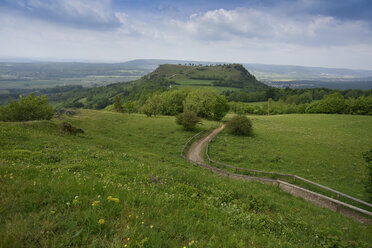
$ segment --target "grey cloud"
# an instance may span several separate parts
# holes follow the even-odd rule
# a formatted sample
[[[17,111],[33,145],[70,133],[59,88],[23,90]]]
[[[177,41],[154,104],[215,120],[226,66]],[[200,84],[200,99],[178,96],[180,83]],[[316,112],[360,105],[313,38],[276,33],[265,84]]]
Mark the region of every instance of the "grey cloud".
[[[7,4],[6,7],[12,11],[34,19],[38,19],[46,21],[76,28],[95,29],[99,30],[112,29],[119,27],[121,24],[119,20],[111,8],[111,0],[15,0],[17,1],[6,0]]]
[[[189,19],[185,21],[176,20],[172,22],[183,31],[197,39],[212,41],[225,40],[234,40],[238,38],[245,39],[254,39],[288,43],[311,46],[330,45],[364,44],[372,41],[372,33],[367,23],[361,21],[339,20],[333,17],[327,16],[304,16],[300,18],[293,19],[288,16],[272,14],[265,11],[241,8],[232,10],[219,9],[191,15]]]

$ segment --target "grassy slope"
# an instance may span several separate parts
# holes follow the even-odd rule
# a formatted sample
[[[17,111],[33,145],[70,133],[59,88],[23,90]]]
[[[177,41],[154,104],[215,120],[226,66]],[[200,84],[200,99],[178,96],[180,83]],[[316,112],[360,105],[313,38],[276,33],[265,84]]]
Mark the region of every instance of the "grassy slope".
[[[372,137],[372,117],[368,116],[338,115],[280,115],[276,116],[253,116],[254,135],[250,137],[234,137],[225,131],[216,138],[216,142],[210,145],[210,154],[212,158],[241,167],[258,169],[295,174],[333,188],[361,199],[369,200],[364,188],[364,180],[366,180],[366,165],[362,157],[362,152],[368,150],[371,145]]]
[[[371,227],[360,224],[283,192],[272,186],[255,183],[239,182],[220,177],[194,166],[179,158],[180,148],[193,133],[184,131],[174,123],[174,117],[147,118],[140,115],[129,115],[98,111],[82,111],[79,115],[69,119],[73,124],[84,129],[86,134],[82,136],[63,135],[59,130],[59,123],[63,120],[41,121],[22,123],[0,123],[0,247],[122,247],[126,244],[130,247],[189,247],[189,243],[195,241],[190,247],[322,247],[339,243],[366,247],[372,245]],[[201,128],[208,129],[217,124],[212,122],[205,122]],[[119,203],[107,200],[108,196],[119,197]],[[101,218],[106,221],[102,226],[97,222]],[[92,206],[92,201],[101,201],[97,206]]]
[[[208,67],[190,66],[179,65],[165,64],[167,65],[162,65],[155,70],[151,75],[160,75],[171,81],[173,81],[179,84],[178,88],[182,88],[186,86],[193,87],[213,87],[213,82],[216,82],[220,80],[225,81],[231,80],[235,81],[239,81],[243,85],[247,85],[255,89],[263,89],[267,86],[263,86],[253,78],[249,79],[243,77],[242,71],[238,70],[234,66],[212,66]],[[227,87],[217,87],[220,91],[227,90],[237,90],[237,88]]]

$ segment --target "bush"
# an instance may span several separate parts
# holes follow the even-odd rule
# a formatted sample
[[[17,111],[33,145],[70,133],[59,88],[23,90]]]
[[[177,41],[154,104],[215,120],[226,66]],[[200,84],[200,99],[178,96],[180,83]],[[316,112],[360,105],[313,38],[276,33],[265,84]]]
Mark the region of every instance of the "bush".
[[[365,160],[367,163],[367,169],[368,173],[367,180],[365,186],[367,193],[368,191],[369,197],[372,201],[372,147],[370,150],[364,153],[363,152],[363,156]]]
[[[73,126],[69,123],[68,122],[64,122],[63,124],[62,122],[61,130],[65,133],[73,135],[76,135],[80,133],[80,134],[84,134],[84,132],[81,128],[77,128]]]
[[[186,130],[193,130],[197,124],[201,122],[201,118],[198,117],[195,112],[189,111],[185,111],[185,112],[180,114],[176,116],[176,123],[183,126]]]
[[[231,120],[227,122],[226,128],[227,128],[229,132],[235,135],[249,135],[252,131],[252,121],[245,116],[241,115],[238,116],[234,116]]]
[[[43,120],[43,119],[47,120],[51,119],[54,113],[53,109],[48,103],[46,96],[42,95],[41,97],[35,96],[35,94],[31,94],[26,97],[20,96],[18,101],[11,101],[8,105],[4,106],[0,106],[0,121],[22,121],[39,120]]]

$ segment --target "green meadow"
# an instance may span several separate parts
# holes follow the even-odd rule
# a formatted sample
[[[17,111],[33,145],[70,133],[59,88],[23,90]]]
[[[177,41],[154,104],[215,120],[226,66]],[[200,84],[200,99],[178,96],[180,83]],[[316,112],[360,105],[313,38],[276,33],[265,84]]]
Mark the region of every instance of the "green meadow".
[[[363,200],[368,200],[368,196],[363,185],[367,179],[366,163],[361,154],[370,149],[372,142],[372,116],[344,115],[306,114],[294,114],[292,115],[262,116],[250,116],[253,123],[253,135],[246,137],[239,137],[231,135],[225,130],[216,137],[215,141],[209,147],[209,153],[212,159],[239,167],[268,171],[294,174],[335,189]]]
[[[333,247],[372,247],[371,226],[362,224],[283,192],[274,186],[253,182],[234,181],[214,174],[189,163],[180,157],[180,150],[189,137],[202,130],[208,130],[217,126],[217,122],[204,121],[194,132],[187,132],[175,123],[174,117],[163,117],[150,118],[140,115],[88,110],[79,110],[78,114],[72,117],[55,118],[50,121],[15,122],[11,123],[0,122],[0,247]],[[247,159],[261,168],[279,171],[293,172],[363,198],[366,197],[362,187],[364,175],[360,153],[369,147],[371,131],[367,128],[371,123],[371,117],[310,115],[254,117],[255,137],[234,138],[226,133],[221,133],[211,147],[212,157],[242,166]],[[61,132],[61,122],[69,121],[73,126],[83,129],[85,133],[74,136]],[[303,142],[301,147],[294,140]],[[326,179],[331,172],[334,177]]]

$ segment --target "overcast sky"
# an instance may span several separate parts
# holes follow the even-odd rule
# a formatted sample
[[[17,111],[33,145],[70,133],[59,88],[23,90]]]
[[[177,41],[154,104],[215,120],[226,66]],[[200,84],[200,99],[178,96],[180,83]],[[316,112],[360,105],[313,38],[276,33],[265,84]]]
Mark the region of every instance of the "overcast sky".
[[[65,59],[75,61],[93,61],[120,62],[141,58],[258,63],[372,69],[372,0],[227,0],[196,1],[170,0],[0,0],[0,57],[16,57],[46,59]]]

